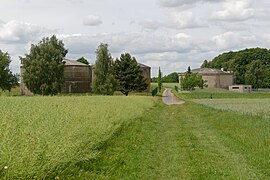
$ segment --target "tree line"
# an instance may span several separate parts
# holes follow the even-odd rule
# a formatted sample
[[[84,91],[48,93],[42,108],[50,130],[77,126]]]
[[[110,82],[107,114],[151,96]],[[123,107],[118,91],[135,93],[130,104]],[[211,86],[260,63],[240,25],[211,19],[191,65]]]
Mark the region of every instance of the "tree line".
[[[34,94],[47,95],[55,95],[60,93],[65,84],[64,73],[64,59],[68,51],[64,46],[64,43],[53,35],[54,36],[44,38],[37,44],[32,44],[30,50],[29,54],[25,54],[25,57],[20,57],[22,67],[24,71],[23,76],[23,80],[27,88]],[[97,94],[111,95],[116,91],[120,91],[127,96],[132,91],[142,91],[146,89],[148,85],[141,69],[135,58],[128,53],[124,53],[114,61],[109,52],[107,44],[101,43],[96,51],[96,62],[93,69],[95,76],[93,83],[93,92]],[[89,64],[83,56],[76,61]]]
[[[172,72],[174,73],[171,73],[162,77],[161,78],[162,83],[178,83],[179,81],[179,76],[177,72]],[[153,77],[152,80],[153,83],[158,83],[158,77]]]
[[[270,88],[270,50],[263,48],[249,48],[251,49],[246,49],[235,52],[232,51],[224,53],[216,57],[211,61],[205,60],[201,66],[201,67],[223,69],[227,71],[233,71],[235,78],[235,84],[248,84],[253,86],[253,88]]]

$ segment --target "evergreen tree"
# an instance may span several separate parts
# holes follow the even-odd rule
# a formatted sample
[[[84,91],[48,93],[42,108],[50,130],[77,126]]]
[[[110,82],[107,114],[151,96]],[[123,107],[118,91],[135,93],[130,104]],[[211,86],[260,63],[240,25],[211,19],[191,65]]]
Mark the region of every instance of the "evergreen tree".
[[[135,58],[136,57],[130,57],[132,56],[128,53],[123,53],[125,54],[121,54],[120,59],[116,59],[115,63],[114,64],[114,75],[117,82],[117,89],[127,96],[128,96],[129,92],[134,91],[141,91],[146,90],[146,89],[148,85],[146,81],[143,76],[143,73]]]
[[[82,57],[78,59],[77,58],[77,62],[83,63],[84,64],[89,65],[89,63],[86,58]]]
[[[162,76],[160,67],[159,66],[158,73],[158,81],[157,79],[158,83],[158,91],[161,92],[162,90]]]
[[[24,69],[23,80],[29,90],[35,94],[46,95],[54,95],[61,92],[61,90],[65,83],[64,78],[64,64],[63,60],[66,55],[68,51],[64,47],[63,42],[58,40],[54,34],[52,37],[48,38],[48,37],[44,38],[36,45],[32,44],[31,46],[30,53],[25,55],[25,57],[20,57],[22,64],[22,68]]]
[[[94,69],[94,73],[95,75],[93,85],[93,92],[97,94],[109,95],[113,95],[113,94],[115,90],[116,83],[114,78],[112,70],[113,61],[108,49],[108,45],[106,44],[101,43],[96,51],[96,61]]]

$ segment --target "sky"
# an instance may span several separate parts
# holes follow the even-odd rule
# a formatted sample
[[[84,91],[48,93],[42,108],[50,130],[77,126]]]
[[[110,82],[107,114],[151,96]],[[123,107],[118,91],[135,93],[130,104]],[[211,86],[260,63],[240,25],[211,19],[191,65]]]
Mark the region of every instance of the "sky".
[[[152,68],[152,76],[156,76],[159,65],[164,76],[173,72],[185,72],[190,65],[192,69],[200,67],[204,60],[210,60],[224,52],[256,47],[270,48],[270,13],[268,13],[270,6],[270,0],[0,0],[0,50],[9,53],[12,59],[11,70],[19,74],[20,61],[18,56],[23,56],[30,51],[31,44],[36,44],[44,37],[49,37],[55,34],[58,39],[62,40],[68,50],[67,59],[77,59],[83,56],[93,65],[96,59],[95,52],[100,43],[107,43],[113,59],[119,57],[121,53],[129,53],[136,58],[138,62],[148,65]]]

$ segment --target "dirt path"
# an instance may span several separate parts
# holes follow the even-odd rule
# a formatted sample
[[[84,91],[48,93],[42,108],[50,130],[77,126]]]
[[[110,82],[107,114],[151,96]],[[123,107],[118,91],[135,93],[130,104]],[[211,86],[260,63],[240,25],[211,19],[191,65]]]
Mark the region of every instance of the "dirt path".
[[[180,104],[184,104],[186,102],[184,101],[183,101],[175,97],[173,93],[172,94],[171,89],[167,88],[166,88],[163,93],[162,98],[163,102],[168,105]]]

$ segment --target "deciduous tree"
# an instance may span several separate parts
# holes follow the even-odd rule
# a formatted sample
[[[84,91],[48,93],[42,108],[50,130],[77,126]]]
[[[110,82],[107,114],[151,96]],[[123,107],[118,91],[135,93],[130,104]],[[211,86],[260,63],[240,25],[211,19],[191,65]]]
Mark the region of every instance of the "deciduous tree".
[[[181,87],[182,89],[191,90],[195,88],[196,87],[203,88],[205,86],[205,82],[202,78],[202,76],[197,73],[195,73],[191,72],[190,67],[188,67],[188,71],[186,72],[184,76],[181,80]]]
[[[114,93],[116,84],[113,74],[113,68],[112,70],[113,61],[108,49],[108,45],[106,44],[101,43],[96,51],[96,61],[94,69],[94,74],[95,74],[93,86],[93,92],[97,94],[110,95],[111,95]]]
[[[11,89],[17,85],[18,85],[18,79],[19,79],[17,74],[12,74],[12,73],[9,68],[9,67],[11,60],[11,59],[8,53],[7,52],[5,53],[0,50],[0,88],[4,91],[6,90],[11,91]]]
[[[61,92],[61,90],[64,85],[64,63],[63,61],[68,51],[64,47],[63,42],[58,40],[54,34],[51,38],[47,37],[42,39],[37,45],[33,44],[31,46],[30,53],[25,55],[25,57],[20,57],[22,64],[22,68],[24,69],[23,80],[29,90],[35,94],[46,95],[54,95]]]

